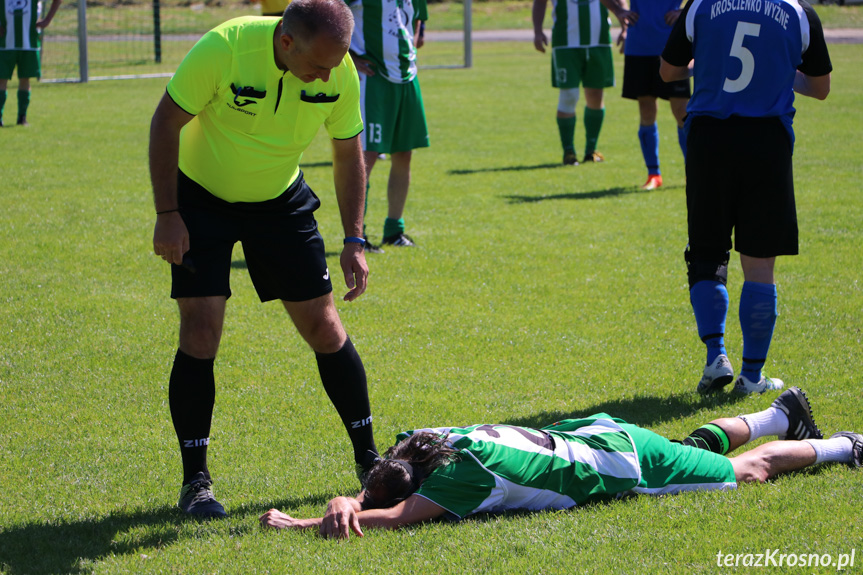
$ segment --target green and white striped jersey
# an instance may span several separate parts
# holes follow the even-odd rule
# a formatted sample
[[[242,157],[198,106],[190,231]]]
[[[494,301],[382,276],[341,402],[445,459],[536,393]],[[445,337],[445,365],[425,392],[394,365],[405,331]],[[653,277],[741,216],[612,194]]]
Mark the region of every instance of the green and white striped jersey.
[[[36,24],[42,11],[42,3],[32,0],[4,0],[4,9],[0,17],[0,28],[6,30],[0,38],[0,50],[38,50],[40,46],[41,36]]]
[[[475,513],[522,509],[532,510],[565,509],[589,501],[607,499],[637,486],[641,478],[640,464],[632,439],[617,423],[621,421],[602,413],[587,418],[561,421],[541,430],[505,425],[476,425],[460,428],[437,428],[408,431],[398,435],[401,440],[421,430],[448,435],[448,441],[461,453],[458,460],[436,469],[425,480],[415,494],[425,497],[459,518]]]
[[[611,45],[610,24],[607,9],[597,0],[552,0],[553,12],[553,22],[551,42],[552,48],[575,47],[585,48]]]
[[[351,42],[351,51],[372,61],[375,72],[393,83],[407,83],[413,81],[417,74],[416,51],[414,40],[415,24],[417,20],[427,21],[428,17],[426,0],[346,0],[354,15],[355,25]]]

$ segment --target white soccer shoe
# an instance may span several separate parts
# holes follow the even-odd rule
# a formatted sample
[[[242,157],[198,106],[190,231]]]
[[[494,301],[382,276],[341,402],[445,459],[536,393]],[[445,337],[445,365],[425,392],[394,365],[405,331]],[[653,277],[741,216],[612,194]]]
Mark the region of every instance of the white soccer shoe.
[[[774,378],[768,378],[762,375],[760,381],[756,383],[751,382],[747,377],[740,375],[737,380],[733,389],[733,393],[744,395],[755,393],[762,394],[767,391],[775,391],[783,388],[784,384],[782,380]]]
[[[719,354],[713,362],[705,367],[703,375],[697,386],[697,391],[702,394],[712,393],[719,391],[734,380],[734,372],[728,357],[724,354]]]

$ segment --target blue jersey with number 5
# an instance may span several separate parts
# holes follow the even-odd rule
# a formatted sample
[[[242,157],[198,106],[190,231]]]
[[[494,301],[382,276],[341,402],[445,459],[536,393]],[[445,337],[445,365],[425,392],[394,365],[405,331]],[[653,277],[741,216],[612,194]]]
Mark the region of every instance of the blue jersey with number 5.
[[[691,43],[694,62],[694,91],[687,110],[693,116],[703,115],[724,118],[734,115],[746,117],[782,117],[789,129],[794,112],[794,93],[792,89],[796,72],[809,45],[810,35],[809,21],[797,0],[693,0],[685,17],[686,36]]]

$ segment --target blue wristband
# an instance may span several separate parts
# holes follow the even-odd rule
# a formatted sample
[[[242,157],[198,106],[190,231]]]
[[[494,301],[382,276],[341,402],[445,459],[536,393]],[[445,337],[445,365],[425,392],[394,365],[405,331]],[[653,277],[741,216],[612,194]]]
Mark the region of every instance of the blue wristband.
[[[345,237],[343,241],[344,244],[353,243],[359,244],[364,247],[366,243],[367,243],[365,239],[360,237],[352,237],[348,236],[350,237]]]

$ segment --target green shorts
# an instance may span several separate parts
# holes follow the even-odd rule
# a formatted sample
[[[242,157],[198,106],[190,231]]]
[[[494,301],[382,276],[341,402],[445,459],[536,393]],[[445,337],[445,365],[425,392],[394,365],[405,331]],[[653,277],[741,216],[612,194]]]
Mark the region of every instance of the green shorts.
[[[582,48],[562,47],[552,49],[552,86],[556,88],[577,88],[581,85],[586,88],[602,89],[614,86],[614,73],[611,48],[606,46]]]
[[[363,150],[384,153],[402,152],[429,146],[429,137],[422,96],[418,79],[402,84],[390,82],[379,74],[368,76],[360,74],[361,84],[361,110],[365,128],[362,135]]]
[[[727,457],[712,452],[673,442],[653,432],[631,424],[620,423],[621,427],[632,437],[638,454],[641,467],[642,479],[638,487],[634,488],[633,492],[653,495],[670,494],[686,491],[735,489],[737,485],[733,466]]]
[[[18,78],[41,78],[40,50],[0,50],[0,79],[10,80],[17,65],[18,73]]]

